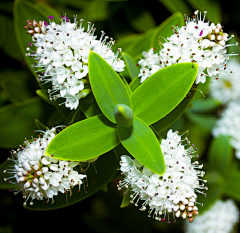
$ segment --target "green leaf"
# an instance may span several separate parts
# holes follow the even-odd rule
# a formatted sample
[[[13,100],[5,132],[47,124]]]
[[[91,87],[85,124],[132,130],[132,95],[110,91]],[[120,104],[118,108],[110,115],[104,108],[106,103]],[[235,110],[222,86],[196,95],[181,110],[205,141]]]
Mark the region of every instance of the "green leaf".
[[[36,117],[35,122],[35,124],[38,130],[45,130],[43,131],[47,130],[48,127],[44,124],[38,119]]]
[[[62,131],[57,135],[52,140],[48,146],[46,151],[46,155],[51,156],[53,153],[54,158],[58,159],[74,161],[82,161],[91,159],[99,156],[109,151],[115,147],[119,144],[119,140],[117,136],[116,125],[113,124],[103,115],[93,117],[89,118],[71,125]]]
[[[238,201],[240,201],[240,171],[238,170],[232,170],[232,171],[228,177],[227,176],[225,180],[226,184],[225,195],[229,196],[229,197],[233,198]]]
[[[135,77],[131,82],[129,85],[132,92],[133,92],[139,87],[141,83],[140,82],[141,78],[139,77]]]
[[[216,122],[217,118],[215,115],[208,115],[198,114],[193,112],[189,110],[187,110],[186,113],[187,118],[192,122],[196,124],[206,130],[211,131],[213,128]]]
[[[41,12],[45,12],[43,13],[49,16],[53,16],[55,20],[58,19],[61,14],[54,8],[47,4],[43,2],[36,2],[36,4],[39,10],[41,10]]]
[[[132,57],[141,56],[143,51],[148,51],[152,45],[151,43],[151,39],[156,28],[152,28],[144,33],[140,36],[135,39],[124,51],[125,52],[129,53]]]
[[[202,98],[200,99],[194,99],[192,102],[193,108],[192,106],[191,111],[198,112],[209,112],[214,110],[218,108],[221,104],[218,100],[211,98]]]
[[[88,13],[91,21],[95,22],[98,21],[105,20],[109,17],[111,12],[109,8],[108,10],[108,3],[106,1],[98,0],[94,0],[96,1],[91,1],[89,4]]]
[[[181,12],[185,14],[189,13],[189,14],[191,13],[191,9],[190,9],[185,1],[185,0],[170,1],[168,0],[159,0],[171,13],[180,12]]]
[[[130,78],[131,78],[132,81],[139,73],[139,69],[138,69],[136,64],[133,59],[132,56],[131,56],[125,52],[123,52],[122,55],[122,57],[124,61],[126,66],[125,71],[126,69],[128,73]]]
[[[1,24],[0,30],[1,28],[0,35],[1,47],[6,54],[10,57],[16,60],[21,61],[22,57],[22,55],[19,47],[17,43],[16,35],[14,29],[13,21],[12,18],[2,15],[0,15],[0,26]]]
[[[136,41],[139,36],[139,34],[130,34],[132,35],[128,35],[124,37],[120,38],[115,42],[117,43],[112,46],[113,51],[115,51],[119,48],[121,48],[124,52],[128,50],[127,49],[131,44],[132,43],[134,42],[132,41]]]
[[[131,201],[130,196],[130,195],[134,192],[130,193],[132,192],[130,191],[125,195],[124,193],[123,196],[122,201],[120,207],[120,208],[124,208],[128,206],[130,203],[130,199]]]
[[[16,71],[14,70],[4,70],[0,72],[0,79],[3,90],[7,90],[6,91],[12,103],[13,102],[20,102],[25,100],[35,95],[33,88],[29,79],[33,77],[29,76],[28,72],[21,70]]]
[[[186,96],[194,81],[196,77],[198,69],[198,65],[191,63],[180,63],[162,69],[157,72],[150,77],[139,86],[133,93],[130,97],[132,101],[133,107],[133,115],[141,119],[146,123],[150,125],[156,122],[172,111]]]
[[[133,11],[133,10],[127,7],[126,8],[125,7],[126,11],[128,17],[130,21],[130,23],[133,29],[140,32],[144,32],[152,28],[156,25],[153,17],[150,12],[146,10],[142,10],[141,12],[137,11]]]
[[[152,125],[153,128],[159,133],[171,126],[172,124],[176,122],[189,106],[192,100],[194,95],[190,95],[188,98],[184,98],[179,105],[175,108],[168,114],[164,117]]]
[[[24,26],[27,25],[27,19],[41,21],[48,20],[48,15],[46,14],[50,12],[48,11],[47,13],[43,11],[37,6],[31,2],[25,1],[16,0],[14,3],[13,14],[14,12],[14,26],[17,39],[20,49],[25,60],[30,70],[37,80],[37,76],[36,73],[32,67],[31,69],[31,65],[35,63],[35,59],[33,57],[25,56],[26,52],[26,48],[28,47],[28,42],[32,42],[31,36],[27,33],[25,28],[24,30]]]
[[[123,82],[110,65],[99,55],[91,51],[90,50],[89,59],[89,77],[92,90],[100,109],[103,113],[111,122],[116,123],[114,115],[114,109],[117,104],[124,104],[132,108],[132,105],[126,88]]]
[[[218,184],[215,184],[208,187],[210,189],[207,192],[207,196],[205,197],[204,195],[200,194],[198,194],[198,197],[197,202],[202,203],[203,203],[203,206],[201,207],[199,207],[199,215],[203,214],[206,211],[212,206],[217,199],[221,198],[222,195],[224,191],[224,187],[222,185]]]
[[[171,27],[177,25],[180,27],[183,26],[184,20],[182,13],[178,12],[176,13],[175,13],[164,21],[164,22],[160,24],[154,32],[153,36],[152,34],[151,43],[152,47],[156,48],[155,53],[158,53],[160,49],[159,43],[159,39],[163,43],[165,42],[163,38],[165,38],[170,37],[173,33]]]
[[[206,19],[210,19],[210,22],[214,22],[216,24],[222,21],[221,5],[219,1],[218,1],[200,0],[202,1],[191,0],[187,0],[191,6],[195,9],[197,9],[201,11],[203,16],[205,10],[206,11],[207,11]]]
[[[7,105],[0,108],[0,129],[1,127],[0,136],[0,147],[5,148],[15,148],[22,144],[25,138],[28,138],[33,135],[33,130],[36,128],[35,123],[35,118],[42,119],[49,116],[45,112],[45,107],[44,102],[37,97],[34,97],[20,103]]]
[[[86,173],[87,177],[87,180],[84,180],[84,184],[81,185],[81,190],[82,191],[78,192],[78,185],[73,190],[73,194],[69,197],[69,193],[65,194],[59,193],[58,196],[54,197],[54,202],[53,204],[40,201],[35,200],[33,205],[28,205],[24,207],[31,210],[50,210],[57,209],[69,206],[82,200],[92,195],[102,188],[111,180],[119,166],[119,164],[114,155],[112,151],[111,151],[102,156],[95,162],[94,161],[94,166],[91,163]],[[96,167],[96,172],[94,167]]]
[[[146,167],[156,174],[162,175],[165,171],[165,164],[162,152],[161,151],[160,145],[156,137],[151,129],[141,120],[135,117],[133,120],[133,124],[131,128],[125,128],[118,125],[118,135],[120,140],[122,144],[129,153]]]
[[[4,169],[12,169],[12,166],[11,168],[9,167],[14,165],[14,162],[10,160],[5,160],[4,162],[0,164],[0,189],[15,189],[20,187],[12,183],[7,183],[9,182],[4,181],[4,178],[8,179],[9,177],[13,176],[13,175],[7,172],[5,173],[3,173]],[[15,179],[10,179],[10,181],[12,181]]]
[[[217,171],[224,176],[226,173],[226,176],[229,171],[231,166],[233,154],[233,150],[229,142],[229,138],[224,136],[220,136],[216,138],[214,138],[211,142],[210,147],[208,155],[209,162],[212,166],[212,170],[213,169]]]
[[[94,97],[92,93],[93,92],[89,93],[85,98],[80,99],[79,104],[80,107],[85,116],[88,118],[93,116],[102,114],[101,110],[100,110]]]

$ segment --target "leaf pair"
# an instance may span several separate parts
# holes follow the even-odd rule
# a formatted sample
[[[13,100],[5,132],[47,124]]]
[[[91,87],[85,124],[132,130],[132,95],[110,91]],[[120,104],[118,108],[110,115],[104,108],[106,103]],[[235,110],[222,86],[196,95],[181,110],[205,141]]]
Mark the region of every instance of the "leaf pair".
[[[97,103],[100,109],[104,115],[95,116],[74,124],[70,126],[55,137],[49,145],[46,152],[49,156],[53,154],[55,158],[67,160],[78,160],[76,161],[87,160],[99,156],[116,147],[120,142],[130,154],[142,163],[148,168],[157,174],[163,174],[165,169],[163,156],[157,139],[153,132],[148,126],[158,121],[175,108],[182,100],[186,95],[193,83],[197,74],[197,65],[190,63],[184,63],[171,66],[158,71],[147,80],[130,96],[124,83],[109,64],[100,56],[94,52],[90,52],[89,59],[89,77],[93,93]],[[133,112],[133,125],[126,128],[116,124],[117,122],[114,114],[114,110],[117,105],[127,105]]]

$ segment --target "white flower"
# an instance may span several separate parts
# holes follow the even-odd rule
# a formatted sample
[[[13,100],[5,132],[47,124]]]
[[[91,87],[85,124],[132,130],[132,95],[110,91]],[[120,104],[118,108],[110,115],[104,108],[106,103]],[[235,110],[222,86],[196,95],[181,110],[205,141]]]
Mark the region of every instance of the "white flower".
[[[220,119],[217,120],[216,125],[213,129],[212,133],[216,138],[220,135],[229,136],[230,138],[230,143],[232,147],[236,149],[236,156],[239,160],[240,158],[240,133],[239,135],[240,129],[240,102],[238,101],[233,101],[228,104],[227,108],[223,110],[222,114]]]
[[[116,72],[122,72],[125,66],[124,62],[118,58],[118,55],[121,50],[120,48],[117,53],[114,53],[111,48],[114,43],[113,39],[108,40],[108,36],[104,37],[105,33],[102,31],[101,37],[98,41],[94,35],[96,29],[92,23],[88,23],[88,27],[85,32],[82,26],[83,20],[80,20],[80,25],[76,20],[76,16],[74,16],[74,21],[72,24],[66,16],[61,17],[61,23],[59,24],[50,21],[50,26],[45,22],[29,21],[31,22],[35,22],[35,28],[38,28],[37,32],[33,30],[28,31],[28,33],[32,34],[33,45],[37,48],[36,51],[31,51],[29,47],[27,50],[33,52],[25,55],[34,57],[37,61],[34,67],[40,67],[38,77],[38,81],[46,83],[50,82],[53,88],[48,90],[50,98],[50,100],[55,100],[61,97],[66,99],[65,106],[71,109],[77,109],[80,99],[86,96],[91,90],[89,85],[88,72],[88,58],[90,50],[94,51],[103,57],[112,67]],[[32,42],[28,44],[32,47]],[[54,19],[51,15],[49,18]]]
[[[20,148],[16,151],[12,151],[12,156],[11,160],[13,160],[15,164],[13,169],[8,169],[3,172],[7,171],[14,175],[6,180],[10,182],[15,183],[21,188],[14,193],[22,192],[23,196],[25,200],[24,205],[26,205],[29,198],[31,198],[30,206],[32,205],[34,199],[40,200],[47,199],[47,202],[56,195],[60,192],[64,193],[67,191],[71,190],[74,186],[78,185],[80,190],[82,182],[86,175],[79,174],[76,170],[80,162],[59,160],[51,157],[45,156],[45,153],[47,146],[50,142],[56,135],[56,127],[41,133],[43,133],[42,137],[35,139],[31,142],[27,141],[24,142],[25,146]],[[10,180],[12,177],[16,182]]]
[[[183,219],[187,219],[191,222],[198,213],[198,209],[195,205],[197,197],[197,193],[195,192],[205,194],[198,189],[208,189],[204,184],[207,181],[201,179],[205,173],[195,169],[201,169],[204,165],[198,165],[198,162],[191,163],[191,159],[196,149],[194,149],[194,145],[185,149],[181,142],[186,140],[189,145],[190,143],[187,138],[181,141],[181,136],[176,132],[169,130],[167,134],[167,139],[162,139],[161,143],[161,147],[164,157],[166,167],[166,171],[162,176],[155,174],[135,159],[133,159],[126,155],[121,155],[120,169],[125,177],[123,181],[120,181],[118,187],[119,190],[124,187],[127,189],[125,193],[126,194],[130,191],[134,193],[131,196],[131,202],[138,206],[139,201],[144,201],[141,206],[140,210],[144,212],[147,208],[147,204],[149,207],[149,217],[153,216],[156,220],[163,221],[166,219],[166,215],[172,214],[174,219],[181,216]],[[204,181],[201,185],[199,181]]]
[[[213,80],[210,84],[210,90],[211,96],[215,99],[219,100],[222,104],[226,104],[230,101],[240,100],[240,90],[239,92],[240,84],[240,63],[234,60],[232,60],[228,63],[231,70],[231,72],[222,72],[220,75],[218,80]]]
[[[239,54],[226,54],[227,52],[226,47],[233,46],[225,43],[234,36],[228,37],[228,33],[224,33],[220,24],[217,26],[214,24],[209,25],[209,22],[204,22],[206,14],[205,12],[202,20],[201,15],[201,11],[199,16],[197,11],[195,11],[195,17],[190,20],[186,14],[185,20],[186,25],[180,28],[176,27],[172,29],[174,33],[170,38],[165,39],[165,43],[161,43],[162,48],[158,54],[154,54],[154,50],[152,48],[148,53],[144,52],[142,53],[144,58],[138,62],[141,67],[140,72],[138,76],[141,77],[141,83],[157,71],[173,64],[185,62],[192,62],[200,64],[197,77],[195,81],[196,84],[201,83],[205,83],[206,79],[206,75],[214,78],[218,76],[221,71],[226,69],[226,64],[230,56]]]
[[[185,225],[186,233],[228,233],[232,232],[234,226],[239,220],[239,211],[233,200],[228,200],[226,201],[218,200],[212,205],[210,209],[205,212],[201,215],[197,216],[193,223],[187,223],[186,221]]]

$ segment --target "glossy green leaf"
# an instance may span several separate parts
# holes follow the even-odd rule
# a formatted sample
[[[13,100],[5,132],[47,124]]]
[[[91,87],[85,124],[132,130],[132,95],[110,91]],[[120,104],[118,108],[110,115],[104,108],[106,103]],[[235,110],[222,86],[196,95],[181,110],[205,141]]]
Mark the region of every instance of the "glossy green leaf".
[[[110,65],[99,55],[91,51],[90,50],[89,59],[89,77],[92,90],[99,107],[103,113],[111,122],[116,123],[114,116],[114,109],[117,104],[124,104],[132,108],[132,105],[126,88],[123,82]]]
[[[221,22],[222,18],[221,10],[221,6],[219,2],[218,1],[200,0],[202,1],[191,0],[187,0],[190,5],[195,9],[197,9],[202,12],[202,16],[203,14],[203,12],[206,11],[208,12],[206,18],[206,19],[210,19],[210,22],[214,22],[216,24],[220,22]],[[192,13],[193,15],[193,12]]]
[[[170,37],[173,33],[171,27],[177,25],[180,27],[183,26],[184,20],[183,14],[179,12],[175,13],[164,21],[164,22],[159,25],[152,36],[151,41],[151,45],[156,49],[155,52],[155,53],[159,52],[160,48],[159,44],[160,44],[159,40],[160,41],[163,43],[165,42],[164,38]]]
[[[28,42],[32,42],[31,36],[27,33],[25,28],[24,30],[24,26],[27,25],[27,19],[31,20],[35,19],[38,21],[44,21],[44,20],[48,21],[48,11],[47,13],[43,11],[34,4],[30,2],[26,1],[24,1],[16,0],[14,3],[14,7],[13,11],[14,15],[14,25],[15,31],[17,38],[18,43],[23,56],[29,68],[32,73],[36,78],[37,80],[37,76],[36,73],[32,67],[31,69],[31,65],[35,63],[35,61],[32,57],[26,56],[28,57],[25,56],[26,52],[26,48],[28,47]]]
[[[226,184],[225,195],[229,196],[229,197],[233,198],[238,201],[240,201],[240,171],[234,169],[230,174],[225,180]]]
[[[57,209],[69,206],[82,200],[92,195],[102,188],[111,180],[115,173],[119,165],[118,161],[117,161],[115,156],[114,156],[112,151],[111,151],[102,156],[95,162],[94,161],[94,166],[91,163],[86,173],[87,177],[88,178],[84,180],[84,184],[81,185],[81,190],[82,191],[78,192],[78,185],[73,189],[73,193],[70,197],[69,192],[66,194],[59,193],[58,196],[54,197],[54,203],[49,202],[49,203],[44,202],[35,200],[33,205],[28,205],[24,207],[32,210],[50,210]],[[96,172],[94,167],[96,167]]]
[[[123,52],[122,55],[123,61],[124,59],[125,65],[126,65],[125,70],[127,70],[129,76],[132,80],[139,74],[139,70],[131,55],[130,55],[125,52]]]
[[[46,155],[51,156],[53,153],[54,158],[58,159],[74,161],[82,161],[91,159],[101,155],[109,151],[115,147],[119,144],[119,140],[117,136],[116,125],[113,124],[103,115],[93,117],[89,118],[71,125],[62,131],[57,135],[52,140],[48,146],[46,151]]]
[[[161,119],[152,125],[153,128],[159,133],[171,126],[174,122],[176,122],[179,118],[185,111],[189,106],[192,100],[194,95],[191,95],[187,98],[185,97],[178,106],[171,111],[171,112]]]
[[[79,104],[81,109],[87,118],[97,115],[98,115],[102,114],[101,110],[100,110],[94,97],[92,93],[90,93],[84,98],[80,99]]]
[[[141,119],[146,123],[150,125],[158,121],[173,110],[186,96],[192,85],[197,75],[198,68],[198,64],[188,63],[180,63],[162,69],[157,72],[150,77],[145,81],[135,90],[131,96],[133,107],[133,112],[135,116]]]
[[[165,164],[162,152],[161,151],[160,145],[156,137],[151,129],[141,120],[137,118],[134,118],[132,127],[128,128],[124,128],[119,125],[117,130],[119,138],[122,144],[129,153],[140,162],[154,173],[161,175],[165,172]]]
[[[22,144],[25,138],[29,138],[33,135],[33,130],[36,129],[35,122],[35,117],[41,120],[48,116],[45,111],[46,105],[45,107],[44,102],[37,97],[32,98],[27,100],[20,103],[7,105],[0,108],[0,146],[3,148],[15,148]]]
[[[159,0],[171,13],[180,12],[184,13],[185,14],[189,13],[189,14],[191,13],[191,9],[188,6],[188,5],[185,0],[170,1],[168,0]]]
[[[0,164],[0,189],[15,189],[19,187],[19,186],[16,185],[12,183],[8,183],[7,181],[4,181],[4,178],[8,179],[9,177],[13,176],[12,174],[8,173],[8,171],[5,173],[3,173],[4,169],[12,169],[12,167],[9,167],[14,165],[14,162],[9,160],[5,160],[4,162]],[[9,180],[14,182],[14,179],[11,179]]]

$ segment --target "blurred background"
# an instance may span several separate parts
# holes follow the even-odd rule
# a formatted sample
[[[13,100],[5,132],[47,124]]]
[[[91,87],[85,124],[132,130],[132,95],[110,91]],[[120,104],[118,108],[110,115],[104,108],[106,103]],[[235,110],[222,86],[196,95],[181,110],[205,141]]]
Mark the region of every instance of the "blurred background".
[[[70,18],[77,13],[78,19],[84,19],[85,27],[87,22],[93,22],[97,28],[96,35],[100,36],[102,30],[116,41],[115,50],[120,47],[131,55],[137,63],[142,51],[147,50],[151,47],[151,36],[158,26],[175,12],[188,13],[190,17],[195,10],[208,11],[207,17],[211,22],[224,24],[224,32],[235,35],[234,41],[239,41],[240,29],[240,1],[210,0],[151,0],[142,2],[134,0],[94,0],[90,1],[76,0],[33,0],[27,1],[46,14],[53,11],[55,15],[62,15],[63,10]],[[55,106],[49,104],[38,96],[35,92],[40,88],[33,74],[34,72],[24,58],[24,49],[19,43],[22,31],[16,30],[18,22],[27,22],[24,13],[20,17],[15,15],[14,6],[14,1],[6,1],[0,0],[0,52],[1,56],[0,71],[0,145],[1,153],[0,162],[4,161],[9,155],[9,150],[16,148],[27,138],[33,136],[32,129],[41,128],[41,124],[52,126],[62,123],[65,117],[69,115],[69,110],[63,109],[63,117]],[[148,218],[146,213],[140,211],[132,204],[125,208],[120,208],[122,197],[122,192],[117,191],[116,185],[119,180],[115,180],[98,193],[70,207],[46,212],[31,211],[23,208],[22,194],[15,195],[7,190],[0,190],[0,207],[1,211],[0,232],[16,232],[33,230],[50,231],[62,231],[65,227],[68,231],[75,230],[88,232],[107,233],[107,232],[116,233],[124,232],[128,233],[159,232],[184,232],[183,222],[180,218],[175,224],[168,224]],[[201,93],[197,92],[190,108],[173,124],[172,128],[181,132],[190,131],[189,138],[196,146],[202,161],[206,166],[205,170],[211,171],[211,164],[207,163],[207,156],[212,139],[211,130],[221,110],[221,106],[216,102],[202,106],[204,97]],[[236,201],[240,201],[240,195],[225,192],[221,189],[213,188],[214,194],[207,202],[211,203],[218,197],[226,198],[231,197]],[[198,87],[208,99],[208,81],[207,83]],[[210,182],[214,186],[219,180],[218,174],[211,173]],[[238,54],[240,49],[231,47]],[[239,168],[239,162],[235,162],[235,168]],[[30,42],[30,37],[27,33],[24,37],[28,37]],[[162,134],[166,134],[166,129]]]

